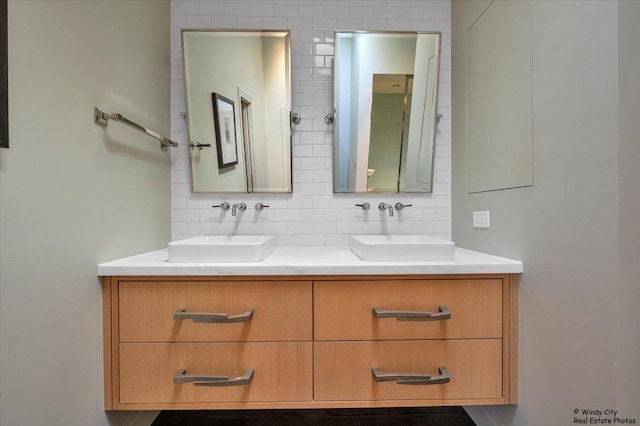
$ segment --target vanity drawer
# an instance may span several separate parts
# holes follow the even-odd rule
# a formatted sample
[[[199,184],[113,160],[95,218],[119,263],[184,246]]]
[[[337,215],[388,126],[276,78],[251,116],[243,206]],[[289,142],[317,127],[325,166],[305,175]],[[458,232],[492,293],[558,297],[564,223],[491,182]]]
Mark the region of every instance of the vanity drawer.
[[[120,345],[120,404],[214,403],[223,402],[310,401],[312,397],[312,342],[283,342],[279,343],[253,342],[249,343],[130,343]],[[245,375],[249,369],[255,370],[247,384],[215,386],[196,385],[192,382],[174,383],[174,377],[179,370],[184,370],[184,375],[225,375],[234,378]],[[202,382],[210,380],[201,377]]]
[[[120,342],[171,342],[264,341],[312,340],[312,282],[300,281],[160,281],[155,282],[125,281],[119,284],[119,326]],[[193,314],[227,313],[230,318],[212,318],[206,315]],[[175,313],[182,310],[176,317]]]
[[[315,343],[314,395],[316,400],[346,400],[353,401],[376,400],[432,400],[491,399],[502,398],[502,339],[487,339],[485,340],[455,340],[451,341],[435,340],[428,341],[342,342],[325,342]],[[393,380],[376,382],[372,371],[375,367],[382,373],[396,373],[431,374],[433,379],[443,373],[448,374],[450,378],[448,383],[424,384],[400,384]],[[440,367],[445,367],[446,371],[440,371]]]
[[[314,296],[315,340],[385,340],[475,338],[501,338],[503,330],[502,318],[503,314],[503,279],[465,279],[461,280],[403,280],[337,281],[316,282]],[[407,311],[417,312],[421,319],[397,320],[396,313],[402,319]],[[446,318],[446,310],[450,311],[450,318]],[[375,307],[384,312],[374,313]],[[439,313],[440,307],[447,308]]]

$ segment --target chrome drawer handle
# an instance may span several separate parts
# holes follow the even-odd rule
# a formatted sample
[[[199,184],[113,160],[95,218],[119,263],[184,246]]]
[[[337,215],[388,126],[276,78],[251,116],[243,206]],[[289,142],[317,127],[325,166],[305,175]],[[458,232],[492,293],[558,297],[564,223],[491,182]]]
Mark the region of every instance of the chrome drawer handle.
[[[243,376],[232,378],[227,377],[229,376],[220,376],[212,375],[214,376],[198,375],[187,375],[185,369],[177,370],[173,378],[173,383],[178,384],[192,382],[194,386],[237,386],[249,384],[254,374],[254,369],[249,368]]]
[[[391,318],[395,317],[398,321],[435,321],[451,319],[451,313],[448,308],[444,306],[439,306],[439,313],[433,314],[429,312],[413,311],[385,311],[379,308],[373,308],[373,311],[377,318]]]
[[[372,368],[372,373],[376,382],[394,381],[398,384],[409,385],[427,385],[449,383],[450,381],[450,376],[447,367],[439,367],[439,376],[434,376],[422,374],[406,373],[382,373],[379,368]]]
[[[242,314],[231,316],[225,313],[207,313],[185,312],[185,309],[180,309],[173,314],[173,320],[185,320],[190,319],[197,323],[229,323],[248,322],[252,317],[254,312],[254,308],[249,308]]]

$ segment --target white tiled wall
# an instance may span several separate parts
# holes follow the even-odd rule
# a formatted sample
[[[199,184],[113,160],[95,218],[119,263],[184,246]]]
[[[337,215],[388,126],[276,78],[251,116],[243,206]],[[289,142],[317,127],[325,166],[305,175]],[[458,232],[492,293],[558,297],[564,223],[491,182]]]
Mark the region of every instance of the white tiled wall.
[[[450,0],[266,0],[262,1],[172,0],[172,133],[174,140],[180,143],[180,148],[172,150],[172,236],[174,240],[205,234],[275,234],[278,246],[346,246],[349,234],[366,233],[415,233],[450,239],[450,49],[451,41]],[[190,193],[186,123],[180,116],[185,107],[180,35],[180,28],[227,29],[289,29],[292,37],[292,110],[301,114],[303,121],[293,129],[293,193],[279,195],[225,194],[194,194]],[[323,118],[333,107],[333,37],[335,30],[418,30],[442,32],[441,66],[438,108],[443,117],[437,129],[433,194],[364,195],[332,193],[332,161],[333,126],[325,124]],[[231,203],[245,202],[249,208],[235,216],[210,207],[224,201]],[[391,216],[376,209],[379,202],[395,203],[399,201],[413,206]],[[354,205],[365,200],[373,207],[367,213]],[[258,213],[253,207],[258,201],[271,206]]]

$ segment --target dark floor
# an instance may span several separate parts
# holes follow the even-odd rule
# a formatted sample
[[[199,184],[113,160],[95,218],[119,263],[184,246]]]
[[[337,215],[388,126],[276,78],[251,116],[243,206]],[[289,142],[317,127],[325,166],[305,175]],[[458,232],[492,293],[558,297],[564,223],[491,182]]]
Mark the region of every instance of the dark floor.
[[[298,410],[230,410],[210,411],[206,410],[198,411],[162,411],[151,426],[193,425],[198,426],[210,425],[223,426],[294,425],[298,426],[311,425],[381,426],[476,426],[462,407],[430,407],[428,408],[361,409],[320,409]]]

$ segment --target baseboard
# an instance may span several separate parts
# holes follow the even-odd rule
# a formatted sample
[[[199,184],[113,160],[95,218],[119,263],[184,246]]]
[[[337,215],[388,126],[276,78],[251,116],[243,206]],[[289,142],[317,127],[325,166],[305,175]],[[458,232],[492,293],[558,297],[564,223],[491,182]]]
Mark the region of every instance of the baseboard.
[[[158,411],[137,411],[125,424],[125,426],[150,426],[153,422],[160,412]]]
[[[477,426],[500,426],[501,424],[498,420],[488,408],[487,406],[464,406],[463,408],[472,419]]]

